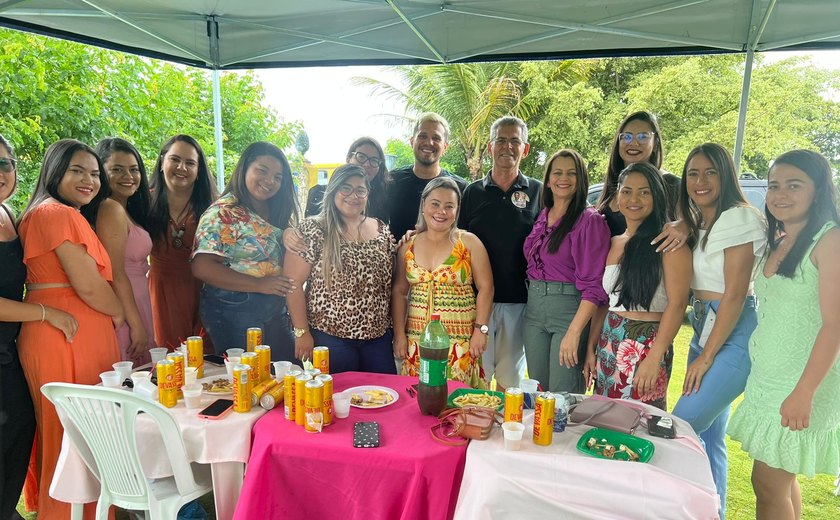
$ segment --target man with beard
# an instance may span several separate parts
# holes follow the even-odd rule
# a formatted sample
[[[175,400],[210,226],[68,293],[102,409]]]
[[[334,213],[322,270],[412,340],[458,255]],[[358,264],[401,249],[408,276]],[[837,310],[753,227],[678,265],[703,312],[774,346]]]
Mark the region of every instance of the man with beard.
[[[488,335],[487,347],[483,357],[483,366],[488,380],[495,374],[498,390],[519,384],[525,369],[522,326],[527,299],[526,276],[527,263],[523,251],[523,245],[532,228],[540,209],[541,182],[523,175],[519,170],[520,161],[527,156],[530,149],[527,125],[519,118],[510,116],[501,118],[492,123],[488,148],[492,161],[492,168],[486,177],[470,184],[464,191],[458,227],[476,234],[487,249],[493,273],[495,291],[492,315],[488,324],[474,324],[477,328]]]
[[[410,140],[415,158],[414,165],[392,170],[388,189],[390,228],[394,238],[401,239],[408,230],[414,230],[417,221],[421,195],[428,182],[441,175],[452,177],[463,193],[467,182],[440,167],[440,159],[448,147],[449,127],[445,119],[436,113],[429,112],[420,115],[415,126]]]

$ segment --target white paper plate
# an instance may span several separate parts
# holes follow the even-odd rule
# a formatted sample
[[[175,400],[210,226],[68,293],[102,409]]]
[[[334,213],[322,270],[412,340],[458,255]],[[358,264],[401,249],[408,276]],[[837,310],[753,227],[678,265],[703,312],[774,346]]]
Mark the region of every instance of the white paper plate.
[[[231,380],[224,374],[218,374],[213,376],[208,376],[197,380],[198,384],[211,383],[218,379],[225,379],[229,381]],[[233,392],[232,386],[231,389],[227,391],[221,392],[211,392],[206,390],[202,390],[204,395],[213,396],[231,396]]]
[[[389,402],[384,404],[358,405],[353,403],[351,399],[351,406],[362,409],[376,409],[388,406],[394,404],[399,398],[399,394],[393,389],[387,387],[372,385],[365,385],[361,386],[356,386],[343,391],[343,393],[354,394],[358,394],[364,398],[364,392],[374,390],[386,392],[394,399]]]

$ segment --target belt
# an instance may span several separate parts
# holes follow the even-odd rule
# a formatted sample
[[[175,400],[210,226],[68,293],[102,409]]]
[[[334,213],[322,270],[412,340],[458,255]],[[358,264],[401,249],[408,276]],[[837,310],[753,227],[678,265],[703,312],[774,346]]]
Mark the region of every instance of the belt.
[[[527,280],[528,289],[542,295],[563,295],[580,296],[580,293],[573,283],[544,281],[538,280],[532,280]]]

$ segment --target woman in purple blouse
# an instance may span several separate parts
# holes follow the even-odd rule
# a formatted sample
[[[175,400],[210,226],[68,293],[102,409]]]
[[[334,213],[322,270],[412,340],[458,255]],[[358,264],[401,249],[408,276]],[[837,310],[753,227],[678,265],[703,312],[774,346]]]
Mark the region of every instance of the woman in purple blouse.
[[[524,326],[524,337],[527,366],[530,377],[539,381],[543,389],[555,392],[561,391],[581,393],[586,390],[582,372],[590,320],[597,308],[608,301],[601,282],[610,241],[609,228],[604,219],[595,209],[587,207],[588,174],[582,157],[575,150],[560,150],[548,160],[543,182],[542,209],[524,245],[529,287]]]

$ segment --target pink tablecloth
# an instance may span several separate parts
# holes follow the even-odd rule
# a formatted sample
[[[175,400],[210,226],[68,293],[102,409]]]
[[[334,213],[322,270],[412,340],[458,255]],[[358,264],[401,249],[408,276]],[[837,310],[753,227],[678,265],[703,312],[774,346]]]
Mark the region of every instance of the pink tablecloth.
[[[407,395],[406,387],[417,382],[417,378],[350,372],[335,375],[334,390],[338,392],[353,386],[375,384],[395,389],[401,397],[393,404],[375,411],[352,408],[349,418],[339,419],[319,434],[305,433],[304,428],[284,419],[282,410],[275,409],[259,420],[253,428],[253,445],[242,491],[234,518],[241,520],[264,518],[307,519],[444,519],[452,516],[465,462],[466,447],[446,446],[433,441],[428,428],[436,422],[435,418],[421,415],[416,400]],[[380,424],[380,448],[356,448],[352,446],[353,424],[358,421],[375,421]],[[449,382],[450,390],[464,385]]]

